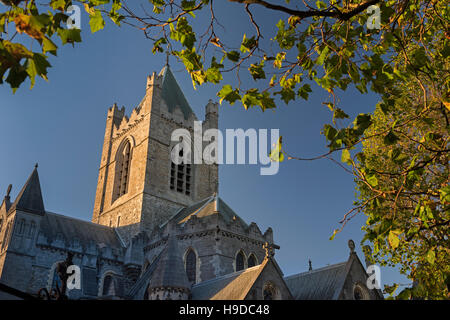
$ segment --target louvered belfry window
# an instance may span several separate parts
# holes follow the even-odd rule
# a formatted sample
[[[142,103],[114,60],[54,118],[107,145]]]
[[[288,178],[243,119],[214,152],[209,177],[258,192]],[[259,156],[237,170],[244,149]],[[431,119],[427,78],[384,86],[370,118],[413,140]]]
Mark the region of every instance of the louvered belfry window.
[[[170,178],[170,189],[178,192],[183,193],[189,196],[191,195],[191,175],[192,173],[191,168],[191,164],[186,164],[183,162],[178,165],[171,161]],[[180,150],[179,157],[182,158],[183,156],[183,150]]]

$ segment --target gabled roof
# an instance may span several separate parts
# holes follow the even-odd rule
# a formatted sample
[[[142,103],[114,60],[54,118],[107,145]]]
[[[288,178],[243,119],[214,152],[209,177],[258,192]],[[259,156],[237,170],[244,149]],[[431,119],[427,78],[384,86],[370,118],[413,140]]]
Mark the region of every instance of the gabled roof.
[[[71,243],[74,239],[78,239],[81,245],[85,247],[89,246],[91,243],[100,244],[104,244],[109,247],[121,249],[122,246],[117,234],[113,228],[106,226],[57,214],[49,212],[46,213],[42,220],[40,227],[40,232],[50,241],[55,240],[59,233],[67,243]]]
[[[297,274],[286,277],[284,279],[292,294],[295,300],[332,300],[337,298],[342,289],[348,271],[347,262],[340,263],[302,273]]]
[[[193,112],[190,106],[177,82],[169,66],[167,65],[161,70],[160,75],[163,75],[162,88],[162,97],[166,103],[170,112],[172,113],[176,107],[179,107],[183,113],[185,119],[188,119]]]
[[[179,252],[175,236],[171,235],[168,239],[168,242],[161,255],[152,276],[149,284],[151,288],[180,288],[189,289],[191,286],[187,277],[181,255]]]
[[[226,275],[202,282],[193,286],[191,290],[192,298],[194,300],[244,300],[252,287],[267,264],[270,259],[265,259],[261,264],[253,267]]]
[[[45,211],[41,190],[38,172],[37,169],[37,164],[33,171],[23,187],[19,193],[15,201],[9,210],[17,210],[44,215]]]
[[[197,218],[201,218],[214,215],[220,215],[227,223],[231,223],[235,221],[239,222],[244,229],[248,227],[247,223],[234,212],[220,197],[214,195],[197,203],[191,206],[185,208],[181,210],[169,220],[181,224],[187,222],[192,216],[196,216]]]

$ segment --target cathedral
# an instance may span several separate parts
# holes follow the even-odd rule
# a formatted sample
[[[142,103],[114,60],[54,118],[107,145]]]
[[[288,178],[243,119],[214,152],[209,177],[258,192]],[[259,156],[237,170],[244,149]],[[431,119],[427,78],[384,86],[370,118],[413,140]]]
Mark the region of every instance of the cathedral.
[[[353,241],[349,240],[350,254],[343,262],[285,277],[276,261],[275,250],[281,249],[274,242],[273,230],[269,228],[263,232],[256,223],[244,221],[218,194],[218,164],[174,164],[170,155],[174,145],[170,134],[176,129],[185,129],[193,134],[194,120],[199,122],[167,64],[159,74],[153,73],[147,80],[145,96],[129,116],[115,105],[108,109],[92,221],[85,221],[45,210],[37,166],[12,202],[10,185],[0,207],[0,285],[34,296],[44,288],[49,292],[62,284],[57,266],[70,255],[73,263],[80,269],[80,287],[66,291],[69,299],[187,300],[293,300],[382,299],[381,291],[367,288],[368,274],[355,252]],[[218,104],[210,100],[206,105],[202,129],[218,128]],[[0,289],[0,299],[18,298]]]

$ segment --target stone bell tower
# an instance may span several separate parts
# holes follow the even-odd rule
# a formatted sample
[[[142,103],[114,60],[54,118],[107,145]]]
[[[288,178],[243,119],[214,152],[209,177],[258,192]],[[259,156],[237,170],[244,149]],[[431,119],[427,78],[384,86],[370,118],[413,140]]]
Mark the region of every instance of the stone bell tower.
[[[116,104],[108,110],[103,148],[102,152],[92,222],[108,226],[116,227],[124,240],[129,241],[130,237],[142,231],[149,231],[165,221],[180,209],[210,196],[217,191],[218,181],[218,164],[183,164],[177,165],[172,162],[170,156],[174,143],[171,139],[172,132],[176,129],[186,129],[194,138],[194,121],[198,121],[167,64],[159,74],[154,73],[148,77],[145,96],[137,107],[133,109],[130,116],[126,116],[124,108],[119,109]],[[218,128],[218,104],[210,101],[206,106],[205,119],[202,123],[202,129]]]

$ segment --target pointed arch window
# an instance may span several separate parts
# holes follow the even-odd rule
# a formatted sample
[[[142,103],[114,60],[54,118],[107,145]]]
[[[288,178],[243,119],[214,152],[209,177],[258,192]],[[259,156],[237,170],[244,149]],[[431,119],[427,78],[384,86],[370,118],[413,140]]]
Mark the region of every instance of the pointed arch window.
[[[278,290],[276,286],[273,283],[269,282],[265,284],[263,291],[263,299],[266,300],[279,300],[278,294]]]
[[[248,268],[249,268],[253,267],[257,265],[257,261],[255,255],[253,254],[251,254],[248,259]]]
[[[128,192],[128,185],[130,173],[131,159],[131,154],[132,150],[130,141],[127,140],[118,151],[116,157],[116,167],[115,190],[115,194],[113,198],[113,201],[120,197]]]
[[[186,267],[186,273],[189,281],[195,283],[196,283],[196,276],[197,258],[196,253],[191,249],[190,248],[186,255],[186,263],[185,261]]]
[[[109,290],[113,281],[113,277],[110,275],[106,275],[104,279],[103,284],[102,295],[108,295]]]
[[[245,268],[245,264],[244,263],[245,259],[244,255],[242,251],[239,251],[237,255],[236,256],[236,271],[239,271],[244,269]]]

